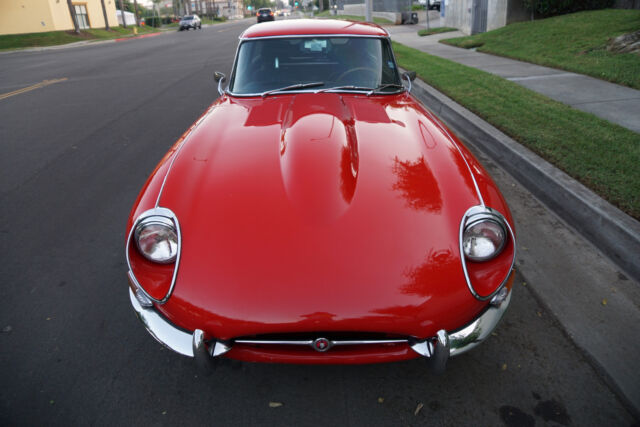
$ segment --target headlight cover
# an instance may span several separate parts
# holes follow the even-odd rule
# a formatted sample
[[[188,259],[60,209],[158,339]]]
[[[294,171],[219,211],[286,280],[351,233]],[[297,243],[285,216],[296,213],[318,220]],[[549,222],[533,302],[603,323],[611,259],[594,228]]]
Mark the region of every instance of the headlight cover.
[[[176,260],[178,249],[178,237],[175,225],[172,220],[166,217],[154,215],[142,219],[136,226],[134,234],[134,240],[139,251],[144,257],[150,261],[161,264],[169,264]]]
[[[515,237],[512,227],[499,211],[483,205],[479,205],[470,207],[464,214],[460,224],[459,239],[460,258],[466,282],[471,294],[480,301],[487,301],[494,297],[507,283],[515,264],[516,254],[516,246]],[[503,280],[496,283],[495,288],[491,286],[491,291],[487,293],[487,289],[479,293],[474,286],[470,275],[469,268],[482,268],[481,263],[494,259],[508,247],[509,239],[512,243],[512,258]],[[478,263],[478,266],[467,265],[468,262]]]
[[[476,262],[481,262],[491,260],[500,254],[504,248],[507,240],[507,231],[504,222],[497,217],[480,214],[476,214],[479,218],[470,217],[464,229],[463,238],[463,251],[467,259]]]

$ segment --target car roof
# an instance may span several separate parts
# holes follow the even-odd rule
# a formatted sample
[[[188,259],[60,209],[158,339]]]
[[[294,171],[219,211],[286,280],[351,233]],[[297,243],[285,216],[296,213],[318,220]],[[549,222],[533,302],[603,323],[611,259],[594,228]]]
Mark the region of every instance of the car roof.
[[[245,30],[239,38],[246,39],[264,37],[290,36],[301,35],[350,35],[363,36],[388,37],[387,31],[376,24],[371,23],[328,19],[297,19],[293,20],[276,21],[268,23],[263,23],[254,25]]]

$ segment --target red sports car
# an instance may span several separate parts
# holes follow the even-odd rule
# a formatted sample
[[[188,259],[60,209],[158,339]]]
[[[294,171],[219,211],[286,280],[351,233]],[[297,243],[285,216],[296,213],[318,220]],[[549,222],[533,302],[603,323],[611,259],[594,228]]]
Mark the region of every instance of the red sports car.
[[[132,306],[148,331],[166,347],[208,365],[220,356],[247,361],[329,364],[366,363],[425,358],[434,370],[443,371],[448,358],[469,350],[489,336],[509,304],[516,248],[512,217],[502,195],[481,165],[447,128],[409,93],[415,73],[398,72],[388,33],[377,25],[335,20],[290,20],[252,26],[242,34],[227,88],[223,74],[215,73],[221,95],[176,143],[152,173],[134,205],[127,226],[126,254]]]

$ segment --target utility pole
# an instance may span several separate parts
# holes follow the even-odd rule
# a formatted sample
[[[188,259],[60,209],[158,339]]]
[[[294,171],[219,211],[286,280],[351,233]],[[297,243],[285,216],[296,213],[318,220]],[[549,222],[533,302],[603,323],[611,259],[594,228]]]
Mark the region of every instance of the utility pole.
[[[108,18],[105,5],[105,0],[101,0],[102,9],[105,22],[105,28],[107,31],[110,30],[109,21],[108,23]]]
[[[75,33],[78,34],[80,33],[79,28],[77,21],[77,20],[74,7],[72,3],[72,0],[67,0],[72,22],[73,22],[74,28]]]
[[[365,21],[368,22],[373,22],[372,15],[372,0],[365,0]]]
[[[123,7],[123,1],[121,0],[119,0],[120,9],[121,13],[121,16],[124,28],[127,28],[126,20],[125,11]],[[69,2],[72,0],[68,0]]]

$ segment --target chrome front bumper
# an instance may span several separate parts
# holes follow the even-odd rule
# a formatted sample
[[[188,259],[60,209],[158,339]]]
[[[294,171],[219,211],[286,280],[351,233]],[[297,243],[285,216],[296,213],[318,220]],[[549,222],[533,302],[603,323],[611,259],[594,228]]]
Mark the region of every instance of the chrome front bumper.
[[[437,371],[442,371],[449,357],[461,354],[475,347],[487,338],[496,327],[509,305],[511,297],[511,291],[505,288],[506,295],[496,295],[487,309],[473,321],[461,329],[449,333],[443,330],[438,331],[437,336],[423,341],[393,340],[395,342],[406,342],[417,353],[429,359],[433,369]],[[220,356],[231,349],[232,344],[213,341],[208,344],[204,343],[204,333],[197,328],[193,333],[175,327],[152,307],[146,308],[141,305],[131,288],[129,289],[131,303],[138,317],[152,336],[164,346],[183,355],[196,358],[200,364],[207,365],[211,359]],[[316,343],[320,340],[300,341],[284,341],[272,342],[243,340],[241,344],[264,344],[307,345],[319,351],[325,351],[318,348]],[[360,345],[385,343],[381,341],[327,341],[329,347],[337,345]]]

